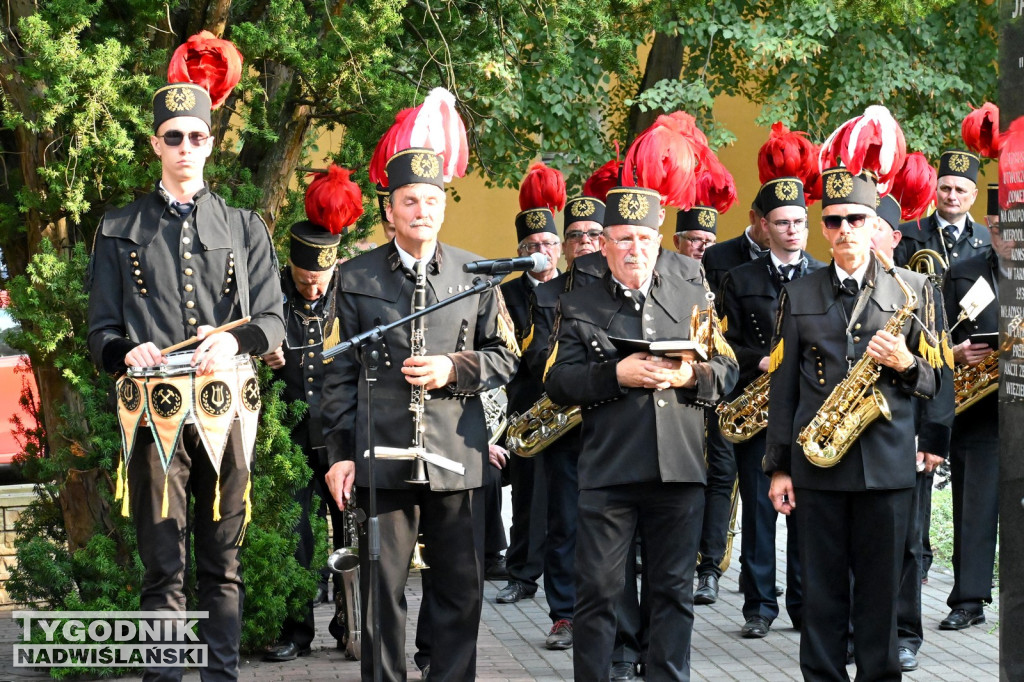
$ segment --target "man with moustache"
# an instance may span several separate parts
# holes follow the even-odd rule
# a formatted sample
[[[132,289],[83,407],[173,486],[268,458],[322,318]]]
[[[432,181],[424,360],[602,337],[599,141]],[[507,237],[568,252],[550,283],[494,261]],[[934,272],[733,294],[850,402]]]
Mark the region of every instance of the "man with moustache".
[[[740,367],[740,377],[734,396],[769,369],[770,342],[782,287],[825,266],[805,252],[808,230],[804,186],[798,177],[781,177],[769,181],[760,188],[757,201],[764,210],[762,229],[768,234],[770,249],[767,256],[740,266],[727,274],[722,283],[722,310],[727,323],[726,337],[735,351]],[[761,469],[765,448],[765,434],[763,430],[748,440],[733,445],[739,476],[739,491],[742,499],[741,570],[744,596],[742,637],[764,638],[779,613],[776,579],[775,542],[777,514],[768,495],[770,480]],[[792,518],[787,518],[786,608],[794,628],[800,630],[802,602],[797,528]]]
[[[649,678],[688,680],[690,643],[693,622],[692,572],[699,539],[704,496],[704,407],[717,401],[735,383],[736,363],[730,355],[716,355],[705,361],[692,363],[640,353],[622,354],[610,338],[658,339],[687,338],[690,331],[689,309],[706,304],[706,290],[699,264],[684,258],[669,272],[657,272],[662,212],[659,193],[639,187],[617,187],[607,193],[602,248],[610,271],[599,281],[562,295],[544,385],[556,404],[582,406],[577,555],[590,561],[586,571],[577,571],[574,662],[575,680],[608,680],[615,634],[615,611],[622,594],[625,565],[638,523],[644,537],[660,539],[647,543],[645,569],[651,592],[650,640],[646,663]]]
[[[933,396],[940,372],[908,347],[918,349],[922,341],[938,345],[938,334],[917,320],[940,320],[928,280],[922,275],[899,271],[918,299],[915,311],[895,335],[884,328],[908,301],[894,277],[883,270],[870,251],[877,198],[875,182],[866,175],[853,176],[843,167],[823,171],[822,233],[832,247],[832,265],[783,286],[770,363],[770,401],[764,469],[772,478],[769,494],[777,512],[797,515],[803,594],[800,660],[804,679],[846,680],[848,624],[853,623],[858,678],[898,679],[901,673],[897,650],[896,603],[915,478],[914,399]],[[873,386],[887,400],[892,419],[876,418],[859,435],[841,460],[826,469],[808,460],[797,438],[849,372],[866,355],[878,363],[881,374]]]
[[[999,447],[998,393],[993,393],[969,407],[954,418],[950,451],[954,543],[953,554],[954,586],[947,600],[951,612],[938,626],[943,630],[961,630],[987,622],[982,607],[992,601],[992,582],[998,525]],[[999,226],[998,185],[989,185],[986,221],[989,228],[992,248],[990,252],[954,263],[948,271],[944,289],[946,313],[954,321],[960,313],[959,303],[978,280],[984,278],[995,292],[1010,271],[1015,241],[1005,240]],[[966,319],[951,332],[955,364],[975,367],[999,346],[999,312],[998,295],[973,321]]]
[[[476,644],[482,597],[482,469],[487,466],[488,436],[479,392],[506,383],[515,371],[518,351],[510,321],[504,312],[499,291],[486,290],[425,316],[424,355],[411,355],[412,332],[408,327],[389,331],[377,346],[380,361],[376,371],[374,444],[407,449],[414,441],[414,421],[409,409],[414,386],[428,392],[422,420],[424,449],[462,464],[464,475],[426,463],[428,484],[409,483],[413,463],[406,460],[378,460],[375,471],[381,547],[380,564],[380,633],[363,626],[362,679],[373,680],[373,641],[380,636],[384,679],[406,678],[405,632],[406,610],[404,591],[414,545],[420,532],[426,546],[438,549],[430,554],[433,600],[430,614],[433,630],[430,664],[431,680],[473,680],[476,672]],[[396,228],[395,240],[342,264],[338,270],[340,339],[410,314],[417,280],[424,282],[427,305],[470,287],[476,276],[462,272],[462,265],[476,259],[475,255],[438,242],[446,205],[440,158],[431,150],[414,148],[397,152],[386,165],[390,191],[389,218]],[[359,485],[358,501],[366,503],[368,479],[366,464],[368,414],[366,378],[359,352],[340,353],[327,367],[322,400],[326,442],[330,466],[326,480],[340,507],[349,501],[353,485]],[[363,623],[369,625],[369,555],[360,553]]]

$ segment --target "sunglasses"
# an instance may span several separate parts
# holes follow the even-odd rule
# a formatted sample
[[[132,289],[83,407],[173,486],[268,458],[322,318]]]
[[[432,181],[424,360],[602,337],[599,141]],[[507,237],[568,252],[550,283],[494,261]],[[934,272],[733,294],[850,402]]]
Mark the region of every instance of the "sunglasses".
[[[186,134],[179,130],[171,130],[162,135],[157,135],[168,147],[176,147],[183,143]],[[186,133],[192,147],[198,147],[204,144],[211,136],[199,131],[194,131]]]
[[[580,240],[586,237],[594,241],[602,235],[602,230],[598,229],[592,229],[587,231],[577,230],[572,230],[565,233],[566,241]]]
[[[868,216],[867,214],[849,214],[847,215],[831,215],[822,217],[823,222],[828,229],[839,229],[844,221],[848,223],[850,227],[855,229],[863,226]]]

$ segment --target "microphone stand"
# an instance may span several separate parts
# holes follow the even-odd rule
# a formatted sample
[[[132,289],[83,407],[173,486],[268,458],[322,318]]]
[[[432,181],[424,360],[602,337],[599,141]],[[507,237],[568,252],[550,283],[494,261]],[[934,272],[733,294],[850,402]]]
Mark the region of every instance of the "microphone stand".
[[[360,348],[367,388],[368,506],[367,529],[367,540],[370,592],[368,609],[371,615],[373,675],[375,682],[380,682],[382,678],[382,644],[380,634],[380,568],[381,546],[377,505],[375,471],[375,440],[373,396],[378,373],[379,352],[375,347],[389,330],[403,326],[416,319],[460,300],[498,286],[506,275],[500,274],[486,279],[476,278],[472,287],[388,324],[379,325],[360,333],[337,345],[322,352],[323,359],[329,359],[352,348]]]

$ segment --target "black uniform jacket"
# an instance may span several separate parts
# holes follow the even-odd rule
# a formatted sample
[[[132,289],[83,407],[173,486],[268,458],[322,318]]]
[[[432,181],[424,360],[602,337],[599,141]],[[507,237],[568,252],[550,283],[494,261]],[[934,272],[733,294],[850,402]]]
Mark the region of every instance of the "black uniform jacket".
[[[525,273],[519,277],[502,283],[501,290],[507,309],[514,325],[517,342],[522,347],[530,331],[531,319],[530,303],[533,289]],[[527,363],[521,362],[513,378],[507,386],[508,414],[525,412],[538,400],[543,392],[541,374],[533,372]]]
[[[336,296],[337,292],[333,278],[325,294],[315,301],[306,300],[297,290],[289,266],[282,271],[281,283],[284,294],[284,310],[286,333],[283,349],[285,366],[274,371],[275,378],[285,382],[284,397],[290,401],[304,401],[309,407],[301,421],[292,429],[293,440],[303,448],[323,448],[323,430],[321,416],[321,395],[324,371],[322,355],[326,329],[331,329],[335,318]]]
[[[252,321],[231,331],[238,340],[240,353],[262,354],[277,347],[284,335],[278,265],[266,226],[256,212],[228,207],[222,198],[205,188],[194,196],[195,209],[184,218],[170,207],[159,189],[122,208],[107,213],[97,231],[90,266],[89,347],[95,363],[109,372],[124,371],[124,356],[136,345],[150,340],[162,349],[195,335],[199,325],[219,326],[243,317],[243,298],[247,298]]]
[[[648,481],[705,483],[706,479],[704,456],[704,407],[717,403],[735,384],[738,366],[731,356],[716,355],[709,362],[695,364],[697,387],[689,389],[652,390],[620,387],[616,377],[616,363],[622,358],[608,337],[643,338],[651,340],[689,337],[692,306],[707,304],[700,265],[690,258],[667,259],[673,265],[663,274],[656,267],[650,292],[639,314],[633,311],[634,300],[624,297],[608,272],[601,280],[561,295],[545,386],[553,402],[564,405],[579,405],[583,408],[582,447],[579,464],[579,487],[585,489]]]
[[[427,464],[431,490],[464,490],[481,486],[483,466],[487,460],[488,436],[479,392],[506,384],[518,366],[518,347],[499,291],[490,290],[467,298],[426,316],[425,355],[448,354],[456,368],[456,383],[431,392],[425,403],[425,449],[462,463],[467,468],[464,476]],[[393,241],[339,265],[337,310],[340,341],[411,313],[414,278],[403,266]],[[345,460],[356,460],[357,485],[369,485],[366,467],[367,433],[366,384],[360,354],[354,349],[334,357],[326,367],[322,403],[325,437],[329,464]],[[406,448],[413,443],[413,414],[409,411],[411,388],[400,371],[403,361],[410,356],[410,328],[391,329],[383,338],[374,399],[375,445]],[[441,243],[427,269],[427,305],[471,287],[476,276],[462,272],[462,265],[479,258],[473,254]],[[377,461],[377,485],[384,488],[409,488],[410,461]]]
[[[937,213],[924,218],[901,224],[902,239],[895,249],[893,257],[895,263],[900,266],[905,266],[916,252],[923,249],[931,249],[944,257],[948,265],[992,250],[988,228],[982,224],[975,223],[968,217],[956,243],[950,248],[944,241],[942,232],[939,227]]]
[[[745,231],[738,236],[714,245],[707,249],[702,260],[708,282],[714,292],[720,291],[722,281],[728,271],[751,261],[750,250],[750,242],[747,237]]]
[[[734,393],[738,394],[762,373],[758,366],[762,358],[768,356],[777,313],[782,282],[769,254],[732,269],[722,280],[719,296],[726,329],[725,335],[736,356],[740,369],[739,379]],[[801,270],[800,277],[823,268],[826,264],[803,252],[806,263]]]
[[[986,278],[993,291],[998,292],[998,258],[992,250],[987,253],[955,263],[947,273],[944,289],[944,299],[948,320],[956,320],[960,312],[959,302],[979,278]],[[999,328],[998,294],[996,299],[980,312],[974,321],[965,318],[951,333],[951,344],[955,345],[968,339],[971,335],[997,332]],[[998,428],[998,392],[994,392],[976,403],[955,418],[955,427],[958,432],[963,432],[973,425],[977,426],[980,419],[989,428]],[[998,347],[999,339],[991,336],[990,345],[994,348]]]
[[[939,372],[918,356],[915,366],[902,375],[883,365],[876,387],[887,400],[892,420],[880,416],[864,430],[839,463],[828,469],[810,464],[796,440],[801,430],[809,423],[835,387],[847,376],[847,317],[839,298],[834,268],[827,267],[783,286],[774,350],[781,342],[781,362],[771,374],[765,471],[770,474],[777,470],[791,473],[795,487],[849,491],[909,488],[916,483],[914,409],[911,397],[930,398],[938,386]],[[894,279],[875,261],[865,277],[865,285],[873,279],[875,286],[853,328],[854,363],[862,357],[872,336],[905,304],[906,298]],[[932,287],[923,275],[899,269],[899,274],[918,295],[917,316],[926,321],[941,320],[935,307]],[[915,317],[902,326],[909,350],[916,355],[923,327]]]

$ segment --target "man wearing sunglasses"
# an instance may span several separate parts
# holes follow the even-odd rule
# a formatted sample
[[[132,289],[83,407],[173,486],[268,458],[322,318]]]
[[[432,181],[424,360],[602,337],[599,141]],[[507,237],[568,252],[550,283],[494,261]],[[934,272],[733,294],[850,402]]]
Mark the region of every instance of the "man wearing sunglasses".
[[[721,290],[723,316],[728,320],[726,337],[735,351],[740,367],[740,378],[732,398],[769,369],[770,345],[782,287],[825,266],[805,252],[808,233],[807,212],[803,182],[795,176],[771,179],[760,188],[757,201],[765,210],[762,226],[769,236],[770,251],[767,256],[740,266],[726,275]],[[760,468],[765,450],[765,435],[763,430],[746,441],[733,445],[739,477],[739,492],[742,502],[742,590],[744,594],[742,637],[765,638],[779,613],[779,601],[776,592],[776,554],[775,545],[777,514],[768,496],[770,480]],[[799,574],[798,532],[794,520],[787,518],[786,608],[795,630],[801,627],[802,593]]]
[[[154,134],[149,141],[161,164],[161,178],[155,190],[124,208],[107,213],[97,231],[90,268],[89,347],[97,366],[116,375],[132,368],[158,367],[168,362],[161,349],[194,337],[199,339],[189,362],[199,377],[212,374],[231,364],[235,356],[265,353],[279,346],[284,335],[278,266],[266,225],[255,212],[230,207],[204,184],[203,169],[213,147],[210,124],[211,99],[206,90],[192,83],[175,83],[159,89],[154,96]],[[143,611],[179,611],[185,609],[184,576],[188,560],[186,535],[192,526],[198,574],[198,608],[211,614],[199,622],[199,638],[209,646],[209,666],[202,675],[205,681],[237,678],[244,590],[239,563],[240,542],[244,535],[251,458],[237,418],[231,422],[219,470],[215,469],[207,435],[199,430],[204,415],[197,406],[188,418],[180,414],[180,407],[159,415],[185,419],[173,448],[155,442],[149,426],[138,427],[127,470],[127,485],[145,574],[140,605]],[[146,679],[181,679],[182,667],[147,670]],[[251,321],[228,331],[211,333],[212,329],[249,316]],[[234,396],[230,405],[252,405],[252,396]],[[194,518],[189,518],[190,495],[194,500]]]
[[[658,340],[689,337],[692,306],[706,306],[705,285],[698,262],[674,255],[672,267],[661,272],[659,225],[664,215],[658,192],[638,187],[617,187],[607,193],[602,248],[610,270],[601,279],[559,297],[559,316],[548,362],[544,385],[555,404],[582,406],[577,555],[588,559],[586,570],[577,570],[575,622],[574,673],[576,680],[608,680],[615,638],[616,610],[624,591],[623,576],[638,524],[645,540],[645,576],[650,592],[650,632],[646,663],[648,679],[671,680],[689,679],[690,642],[694,618],[692,577],[701,529],[705,479],[703,407],[720,400],[736,381],[737,365],[730,353],[692,362],[640,353],[620,353],[610,338]]]
[[[914,398],[931,398],[939,382],[939,370],[919,356],[921,342],[937,338],[942,326],[930,283],[922,274],[898,272],[918,297],[915,313],[896,334],[883,328],[908,299],[892,275],[886,273],[871,252],[878,200],[874,181],[867,175],[852,176],[844,167],[823,172],[822,234],[832,246],[832,265],[783,286],[770,361],[770,401],[764,469],[772,478],[769,495],[777,512],[797,515],[803,596],[800,660],[804,679],[846,680],[848,626],[852,619],[858,679],[900,679],[901,669],[897,648],[896,608],[900,574],[916,476]],[[885,398],[892,418],[878,417],[860,433],[841,460],[826,469],[809,461],[796,438],[865,354],[879,363],[880,375],[870,386]],[[856,406],[835,406],[831,408],[839,418]]]

